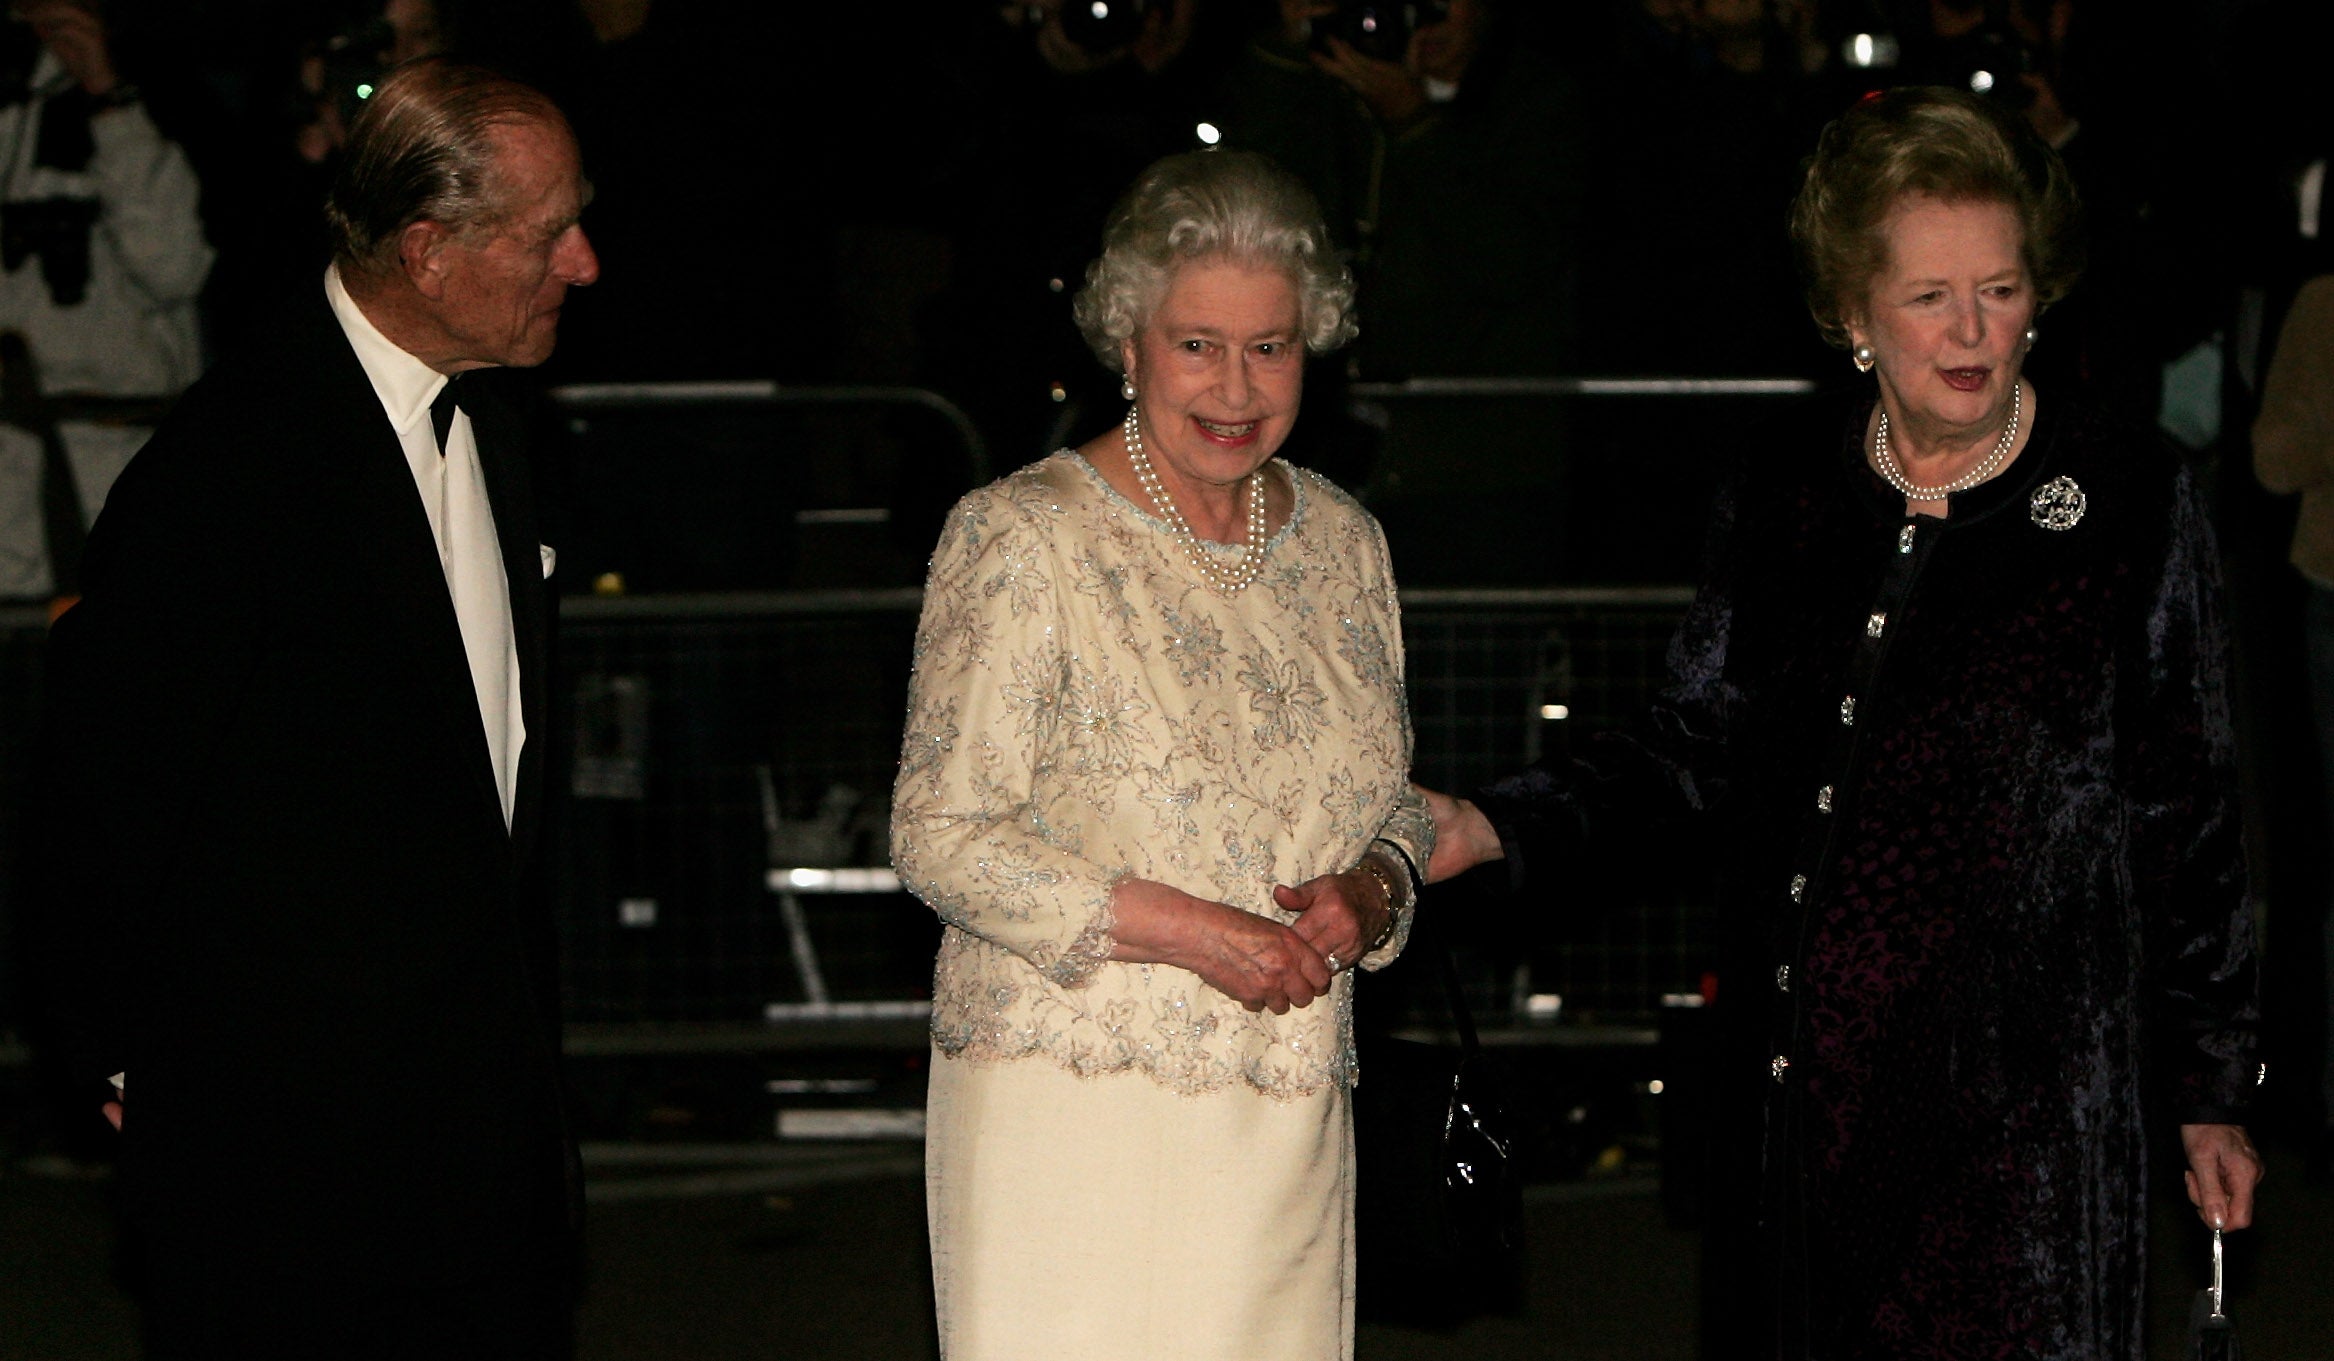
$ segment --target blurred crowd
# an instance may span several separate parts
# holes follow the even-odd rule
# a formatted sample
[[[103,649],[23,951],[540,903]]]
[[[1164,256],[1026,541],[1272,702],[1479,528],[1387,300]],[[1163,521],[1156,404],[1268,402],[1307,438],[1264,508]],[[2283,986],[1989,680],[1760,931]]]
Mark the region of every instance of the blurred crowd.
[[[1782,229],[1783,211],[1818,128],[1866,91],[1904,82],[1975,86],[2019,109],[2069,160],[2089,208],[2091,267],[2077,295],[2046,320],[2037,371],[2202,448],[2245,421],[2287,298],[2324,263],[2316,213],[2334,106],[2319,97],[2313,0],[1493,0],[902,0],[862,6],[747,5],[734,0],[12,0],[0,55],[0,598],[70,594],[78,534],[166,401],[322,266],[320,202],[351,118],[394,63],[440,51],[503,69],[546,89],[572,110],[598,194],[587,220],[606,278],[573,313],[546,382],[758,378],[810,384],[912,384],[937,390],[970,414],[1002,469],[1072,443],[1115,418],[1115,382],[1080,346],[1067,311],[1111,199],[1158,155],[1210,144],[1261,149],[1314,190],[1361,278],[1360,342],[1315,376],[1316,408],[1348,413],[1344,383],[1417,377],[1594,373],[1826,377],[1841,365],[1809,326]],[[1509,411],[1411,431],[1436,449],[1472,450],[1478,495],[1564,494],[1563,427]],[[1363,416],[1308,421],[1291,454],[1365,490],[1398,462]],[[932,508],[900,506],[915,542],[963,479],[935,476]]]
[[[347,122],[380,72],[401,59],[444,50],[508,70],[556,94],[575,113],[599,196],[590,221],[608,281],[573,318],[557,376],[919,381],[959,399],[1005,447],[1033,451],[1070,397],[1104,383],[1066,325],[1066,307],[1110,198],[1156,155],[1212,142],[1267,150],[1312,185],[1363,273],[1359,374],[1798,373],[1825,362],[1798,301],[1780,223],[1800,163],[1821,124],[1865,90],[1896,82],[1984,83],[2068,154],[2092,209],[2094,274],[2046,353],[2138,410],[2158,400],[2163,367],[2227,324],[2236,288],[2289,288],[2315,244],[2293,205],[2299,175],[2334,142],[2334,113],[2317,97],[2308,0],[1625,0],[1364,2],[1360,0],[908,0],[864,6],[750,5],[721,0],[16,0],[0,73],[19,101],[135,102],[194,173],[99,180],[96,196],[160,195],[182,258],[141,285],[156,302],[185,293],[205,347],[231,343],[275,288],[313,273],[321,254],[316,205]],[[12,279],[37,233],[26,202],[56,197],[22,170],[54,161],[21,145],[5,195]],[[185,381],[181,364],[138,377],[143,396]]]

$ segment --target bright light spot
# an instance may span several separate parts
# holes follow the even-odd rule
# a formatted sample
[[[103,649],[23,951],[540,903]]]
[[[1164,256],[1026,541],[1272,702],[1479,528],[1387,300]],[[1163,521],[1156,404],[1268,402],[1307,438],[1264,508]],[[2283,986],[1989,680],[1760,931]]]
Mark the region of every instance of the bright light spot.
[[[1201,122],[1195,127],[1195,134],[1201,143],[1211,146],[1217,145],[1221,141],[1222,133],[1213,123]]]
[[[1655,1095],[1661,1095],[1665,1089],[1665,1083],[1659,1079],[1653,1079],[1648,1084],[1648,1093]]]
[[[1056,403],[1064,403],[1067,398],[1066,386],[1058,381],[1050,385],[1049,393],[1052,401]]]
[[[1895,37],[1885,33],[1855,33],[1842,42],[1841,57],[1846,65],[1856,68],[1885,68],[1897,66],[1900,54],[1900,47]]]
[[[1532,993],[1526,999],[1526,1013],[1528,1017],[1539,1019],[1552,1019],[1561,1014],[1563,1001],[1561,994],[1551,993]]]
[[[369,99],[374,92],[375,88],[372,84],[359,84],[356,88],[356,94],[359,99]]]
[[[1065,282],[1061,277],[1048,278],[1047,285],[1049,292],[1057,294],[1062,293],[1065,289]]]
[[[1978,70],[1971,75],[1969,83],[1971,90],[1982,95],[1989,92],[1994,88],[1996,81],[1992,72],[1984,70]]]
[[[1569,707],[1562,704],[1544,704],[1540,710],[1540,715],[1544,720],[1559,721],[1569,719]]]
[[[1379,28],[1379,21],[1374,14],[1364,14],[1360,26],[1363,33],[1375,34]]]
[[[1110,5],[1103,0],[1094,0],[1090,7],[1090,13],[1095,20],[1106,20],[1110,12]]]

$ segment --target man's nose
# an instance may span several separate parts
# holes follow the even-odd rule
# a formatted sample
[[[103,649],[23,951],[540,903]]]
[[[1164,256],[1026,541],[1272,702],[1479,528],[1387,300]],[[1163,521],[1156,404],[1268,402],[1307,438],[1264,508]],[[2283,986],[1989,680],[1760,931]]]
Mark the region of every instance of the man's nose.
[[[587,286],[597,281],[600,270],[598,258],[586,234],[580,226],[571,228],[560,244],[557,263],[558,276],[570,286]]]

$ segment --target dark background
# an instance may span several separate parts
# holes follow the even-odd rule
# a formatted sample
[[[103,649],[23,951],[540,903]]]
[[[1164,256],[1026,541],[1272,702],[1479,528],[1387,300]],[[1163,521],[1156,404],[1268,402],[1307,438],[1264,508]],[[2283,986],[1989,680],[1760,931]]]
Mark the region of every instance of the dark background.
[[[496,64],[545,86],[571,110],[598,195],[586,217],[604,279],[567,309],[559,354],[538,372],[546,486],[571,599],[562,691],[576,736],[562,885],[582,1094],[605,1188],[627,1180],[621,1147],[768,1140],[765,1080],[875,1075],[887,1092],[917,1085],[912,1037],[808,1057],[735,1037],[796,984],[758,876],[768,861],[757,769],[781,822],[808,825],[840,784],[835,829],[868,858],[905,675],[903,596],[836,597],[913,588],[944,509],[967,488],[1116,422],[1116,383],[1075,336],[1068,310],[1111,200],[1149,160],[1200,145],[1199,128],[1279,156],[1313,185],[1361,278],[1361,341],[1309,369],[1306,414],[1287,452],[1354,489],[1386,523],[1404,585],[1447,592],[1409,607],[1422,774],[1452,784],[1491,776],[1557,737],[1518,716],[1560,698],[1586,723],[1620,721],[1650,682],[1675,594],[1588,591],[1690,584],[1708,497],[1743,431],[1793,396],[1511,392],[1427,397],[1406,381],[1603,377],[1853,379],[1805,317],[1782,226],[1801,163],[1823,123],[1870,87],[1991,71],[2063,144],[2089,209],[2091,271],[2041,326],[2035,382],[2156,426],[2169,362],[2217,354],[2208,432],[2182,427],[2217,508],[2237,633],[2252,860],[2267,933],[2272,1201],[2323,1163],[2315,1073],[2325,1030],[2326,841],[2299,654],[2300,583],[2283,561],[2293,508],[2254,486],[2245,431],[2286,300],[2329,256],[2297,229],[2295,174],[2334,149],[2322,0],[1764,0],[1509,0],[1453,103],[1425,129],[1383,129],[1366,106],[1271,41],[1276,4],[1191,0],[1191,32],[1164,62],[1106,52],[1062,70],[1016,7],[973,0],[809,4],[719,0],[443,0],[399,41]],[[1645,1045],[1662,993],[1700,986],[1703,929],[1692,854],[1652,845],[1566,902],[1517,904],[1462,888],[1442,898],[1479,1004],[1502,1027],[1519,992],[1562,985],[1578,1045],[1533,1053],[1541,1256],[1524,1315],[1454,1339],[1366,1332],[1365,1355],[1675,1355],[1691,1344],[1691,1239],[1653,1206],[1661,1132],[1644,1084],[1665,1058]],[[925,1342],[919,1220],[900,1169],[874,1153],[837,1171],[737,1173],[699,1197],[611,1199],[595,1211],[595,1355],[749,1355],[750,1345],[654,1351],[714,1314],[788,1335],[768,1355],[916,1355]],[[215,353],[322,268],[316,209],[330,165],[300,155],[301,135],[392,51],[380,5],[304,0],[112,0],[117,60],[200,171],[215,265],[204,314]],[[21,1009],[23,957],[0,957],[0,1279],[0,1357],[127,1355],[121,1305],[105,1229],[103,1130],[44,1103]],[[913,996],[929,963],[932,923],[909,903],[829,904],[821,927],[840,996]],[[0,929],[9,922],[24,735],[38,700],[42,612],[28,601],[0,635]],[[977,448],[929,409],[892,401],[578,406],[578,385],[709,381],[927,391],[969,416]],[[2259,1271],[2321,1338],[2324,1184],[2313,1181]],[[1857,69],[1840,60],[1858,32],[1897,40],[1895,66]],[[732,1031],[643,1050],[659,1026],[720,1023]],[[2173,1316],[2191,1260],[2171,1247],[2160,1271]],[[660,902],[655,934],[621,927],[619,903]],[[1527,608],[1465,591],[1542,591]],[[1646,1312],[1635,1329],[1581,1300]]]

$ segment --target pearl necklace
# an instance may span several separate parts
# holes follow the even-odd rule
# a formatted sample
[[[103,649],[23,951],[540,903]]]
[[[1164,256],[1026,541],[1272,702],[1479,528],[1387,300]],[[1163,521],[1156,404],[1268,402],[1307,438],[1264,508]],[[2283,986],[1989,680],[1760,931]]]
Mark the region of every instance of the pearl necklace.
[[[2014,382],[2012,408],[2006,425],[1994,448],[1985,460],[1958,478],[1936,487],[1925,487],[1915,484],[1904,474],[1891,450],[1889,439],[1889,419],[1884,407],[1880,413],[1874,447],[1874,461],[1877,471],[1889,485],[1911,501],[1934,501],[1971,488],[1991,478],[2000,468],[2012,447],[2020,424],[2022,408],[2022,383]]]
[[[1257,471],[1245,476],[1247,540],[1237,564],[1228,570],[1220,568],[1204,547],[1156,475],[1146,455],[1140,433],[1139,406],[1130,406],[1123,425],[1124,442],[1130,463],[1139,482],[1207,586],[1218,595],[1235,596],[1260,577],[1266,541],[1266,500]]]

